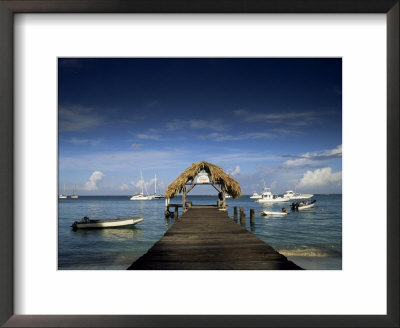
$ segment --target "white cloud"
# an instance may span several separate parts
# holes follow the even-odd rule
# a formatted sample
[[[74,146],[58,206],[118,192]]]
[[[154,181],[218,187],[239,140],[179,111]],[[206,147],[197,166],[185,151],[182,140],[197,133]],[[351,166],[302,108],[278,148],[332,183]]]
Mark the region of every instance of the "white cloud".
[[[227,134],[223,133],[215,132],[205,135],[199,136],[200,139],[211,139],[218,142],[223,141],[231,141],[238,140],[255,139],[270,138],[274,138],[278,137],[275,134],[267,132],[254,132],[242,134],[234,135]]]
[[[321,122],[321,113],[313,111],[295,112],[294,111],[290,112],[268,113],[250,112],[246,110],[241,109],[233,111],[236,116],[241,118],[245,121],[251,123],[257,123],[261,122],[275,124],[282,124],[294,126],[302,126],[309,125]]]
[[[122,184],[119,188],[119,190],[125,191],[130,189],[131,187],[127,184],[123,183],[125,184]]]
[[[300,155],[298,158],[285,161],[281,166],[287,168],[299,168],[309,166],[318,162],[332,160],[341,158],[342,154],[342,145],[338,145],[336,148],[322,151],[320,152],[311,152],[313,153],[308,152]]]
[[[135,143],[131,144],[131,147],[134,149],[138,149],[142,146],[144,145],[142,144]]]
[[[90,191],[97,190],[98,190],[98,183],[102,181],[104,176],[104,175],[102,172],[98,171],[94,171],[87,182],[85,183],[84,190]]]
[[[166,124],[166,126],[167,130],[172,131],[178,130],[186,128],[195,129],[203,129],[214,130],[219,131],[227,129],[227,125],[221,120],[201,120],[197,119],[187,120],[174,119]]]
[[[137,134],[136,136],[141,139],[154,140],[159,140],[160,138],[160,136],[154,134],[150,134],[140,133],[141,134]]]
[[[88,169],[104,171],[124,170],[134,171],[138,172],[140,168],[153,169],[156,171],[165,168],[170,168],[181,167],[185,165],[190,165],[187,159],[191,156],[188,152],[182,149],[170,148],[172,149],[160,150],[143,150],[139,149],[135,151],[113,152],[101,152],[89,154],[83,154],[78,156],[64,157],[59,157],[59,169],[67,169],[77,170],[81,169]],[[174,153],[174,157],[170,155]]]
[[[73,106],[68,108],[62,107],[59,110],[59,127],[61,131],[71,131],[84,130],[102,125],[103,125],[105,121],[103,117],[95,113],[91,108],[87,108],[80,106]]]
[[[324,151],[322,154],[326,156],[339,155],[341,156],[342,154],[342,145],[338,145],[336,148],[329,150]]]
[[[234,168],[236,169],[231,170],[233,169],[227,169],[227,173],[231,175],[231,176],[235,176],[239,174],[240,174],[240,166],[238,165]]]
[[[99,144],[99,143],[103,141],[100,139],[84,139],[73,137],[65,141],[75,144],[79,145],[88,144],[95,146]]]
[[[325,186],[332,185],[336,186],[341,185],[342,179],[342,172],[332,172],[332,167],[324,167],[326,168],[317,169],[313,171],[308,171],[304,174],[297,187],[301,188],[304,187],[308,188],[319,187]]]

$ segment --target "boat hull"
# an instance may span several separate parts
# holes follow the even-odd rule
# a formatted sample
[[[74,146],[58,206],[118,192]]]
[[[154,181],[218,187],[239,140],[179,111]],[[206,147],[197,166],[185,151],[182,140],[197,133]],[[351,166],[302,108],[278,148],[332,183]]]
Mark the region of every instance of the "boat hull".
[[[292,196],[289,198],[294,200],[298,199],[308,199],[314,196],[312,195],[314,194],[300,194],[302,195]]]
[[[300,206],[298,208],[299,211],[312,208],[314,207],[315,203],[312,203],[312,204]]]
[[[257,202],[262,203],[278,203],[285,202],[289,201],[289,198],[273,199],[262,199],[264,198],[257,200]]]
[[[134,218],[110,219],[96,220],[90,220],[87,222],[80,222],[76,221],[72,226],[73,229],[86,229],[101,228],[105,228],[122,227],[127,226],[134,225],[144,220],[140,217],[136,217]]]
[[[276,212],[266,211],[262,211],[261,213],[266,216],[283,217],[288,215],[288,213],[284,212]]]
[[[132,200],[138,201],[145,200],[151,200],[154,198],[150,196],[133,196],[129,199]]]

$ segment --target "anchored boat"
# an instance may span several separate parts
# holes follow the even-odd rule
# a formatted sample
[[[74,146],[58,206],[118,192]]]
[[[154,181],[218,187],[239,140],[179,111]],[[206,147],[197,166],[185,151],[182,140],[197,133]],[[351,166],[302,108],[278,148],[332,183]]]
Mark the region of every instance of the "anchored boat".
[[[63,194],[59,194],[58,197],[60,199],[67,199],[67,197],[65,191],[65,185],[64,183]]]
[[[283,211],[281,212],[265,211],[260,211],[261,214],[265,216],[279,217],[283,217],[288,215],[288,213]]]
[[[69,197],[72,199],[78,199],[79,195],[78,197],[77,192],[76,184],[75,183],[73,190],[73,194]]]
[[[134,201],[141,200],[152,200],[153,198],[153,197],[147,194],[148,195],[144,195],[144,182],[142,174],[142,172],[140,169],[141,180],[140,178],[141,188],[141,192],[136,194],[131,197],[130,196],[130,200],[136,200]],[[147,189],[146,187],[146,191],[147,193]]]
[[[289,191],[285,191],[285,194],[284,192],[283,197],[291,199],[308,199],[314,196],[312,195],[314,194],[307,194],[295,193],[291,190],[287,190]]]
[[[85,217],[80,220],[81,221],[76,221],[70,226],[75,230],[80,229],[101,228],[124,227],[134,225],[144,220],[143,219],[142,217],[123,218],[111,219],[104,219],[92,220],[85,216]]]
[[[303,210],[313,208],[316,202],[316,200],[314,200],[310,202],[302,201],[303,202],[292,203],[291,205],[291,209],[294,210]]]
[[[261,195],[256,192],[255,191],[252,195],[252,196],[249,197],[252,199],[258,199],[262,198],[262,195]]]
[[[281,197],[276,196],[271,193],[270,188],[264,188],[264,190],[262,194],[262,198],[256,200],[257,202],[262,203],[277,203],[289,201],[289,198]]]

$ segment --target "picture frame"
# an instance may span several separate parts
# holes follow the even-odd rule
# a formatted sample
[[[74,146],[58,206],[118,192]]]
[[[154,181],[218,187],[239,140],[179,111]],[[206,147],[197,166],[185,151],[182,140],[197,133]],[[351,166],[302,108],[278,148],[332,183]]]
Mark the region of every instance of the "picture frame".
[[[150,0],[145,1],[127,0],[102,1],[98,0],[87,1],[43,0],[36,1],[2,0],[0,4],[0,106],[1,110],[0,133],[0,147],[2,154],[0,161],[0,194],[2,213],[0,221],[0,322],[3,326],[44,327],[65,326],[72,327],[127,327],[160,326],[193,327],[201,326],[292,327],[306,326],[311,327],[345,326],[358,327],[399,327],[399,287],[398,283],[399,269],[399,213],[397,204],[399,197],[399,25],[400,4],[398,0],[350,0],[346,1],[330,0],[285,0],[281,1],[241,0],[220,1]],[[13,224],[14,191],[13,182],[14,169],[13,118],[13,15],[18,13],[249,13],[385,13],[387,17],[387,177],[387,315],[325,315],[294,315],[286,316],[278,315],[226,316],[220,315],[208,316],[154,315],[150,316],[140,315],[104,315],[100,316],[82,315],[14,315]]]

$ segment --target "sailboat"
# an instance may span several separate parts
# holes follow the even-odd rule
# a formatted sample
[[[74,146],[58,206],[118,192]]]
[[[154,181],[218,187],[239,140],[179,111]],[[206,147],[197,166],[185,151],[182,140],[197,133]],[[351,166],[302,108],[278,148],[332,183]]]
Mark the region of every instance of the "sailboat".
[[[134,195],[129,199],[131,200],[152,200],[153,198],[152,196],[148,195],[144,195],[144,183],[142,175],[142,171],[140,169],[141,181],[140,179],[141,185],[141,193],[138,193]]]
[[[72,199],[76,199],[78,198],[76,184],[74,184],[73,194],[69,197]]]
[[[59,194],[58,197],[60,199],[67,199],[66,193],[65,190],[65,185],[64,183],[63,194]]]
[[[156,199],[164,199],[164,196],[159,194],[158,196],[157,191],[157,177],[155,174],[155,178],[154,193],[153,198]]]

